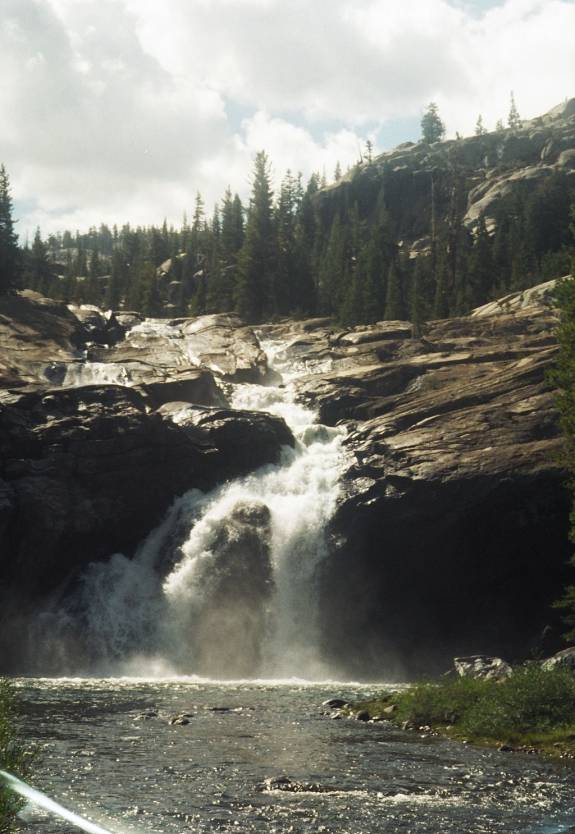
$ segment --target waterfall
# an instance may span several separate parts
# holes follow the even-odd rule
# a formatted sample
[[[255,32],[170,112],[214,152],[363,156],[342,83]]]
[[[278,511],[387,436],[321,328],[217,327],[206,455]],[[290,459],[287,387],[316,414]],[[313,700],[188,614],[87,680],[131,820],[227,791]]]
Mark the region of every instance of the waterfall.
[[[213,678],[282,678],[295,676],[316,679],[328,674],[321,661],[317,600],[317,569],[327,554],[325,530],[336,504],[343,461],[342,446],[345,429],[317,424],[315,411],[296,402],[296,382],[300,375],[328,370],[325,363],[315,365],[290,359],[289,342],[261,342],[272,367],[282,378],[275,386],[240,384],[232,386],[231,400],[234,408],[269,412],[284,418],[296,438],[295,448],[284,448],[281,461],[205,493],[193,489],[176,501],[161,525],[149,535],[132,561],[117,553],[106,563],[89,565],[73,605],[81,617],[90,655],[98,658],[97,670],[103,674],[191,674]],[[185,406],[172,419],[185,420]]]

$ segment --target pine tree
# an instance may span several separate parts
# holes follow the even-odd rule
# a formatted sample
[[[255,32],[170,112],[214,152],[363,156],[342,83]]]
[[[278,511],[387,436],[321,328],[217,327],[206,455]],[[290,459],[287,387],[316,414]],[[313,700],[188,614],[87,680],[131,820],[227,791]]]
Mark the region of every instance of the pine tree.
[[[508,126],[511,130],[515,131],[521,127],[521,120],[516,105],[513,92],[511,92],[510,97],[510,108],[508,116]]]
[[[387,288],[385,310],[385,320],[406,320],[406,312],[399,270],[397,265],[394,261],[390,266],[387,278]]]
[[[297,248],[296,231],[298,204],[297,206],[296,183],[289,168],[282,182],[275,217],[275,223],[277,231],[278,259],[277,304],[278,312],[283,315],[294,311],[298,306],[296,277],[297,269]]]
[[[220,227],[219,243],[218,247],[219,253],[219,271],[218,290],[220,311],[229,311],[234,310],[234,301],[236,294],[238,256],[243,244],[244,234],[243,209],[240,199],[237,194],[233,197],[229,187],[225,193],[222,205]]]
[[[511,283],[511,258],[510,245],[511,223],[506,211],[498,221],[493,244],[494,289],[494,293],[495,297],[500,297],[506,295],[509,291]]]
[[[87,272],[88,276],[86,291],[84,300],[91,304],[101,304],[102,301],[98,279],[101,274],[101,264],[98,250],[95,248],[91,250]]]
[[[408,314],[413,326],[413,338],[421,336],[424,323],[430,319],[433,310],[434,292],[433,278],[431,270],[431,262],[429,256],[420,255],[415,260],[410,286]]]
[[[375,300],[371,296],[370,290],[366,285],[367,257],[367,229],[366,222],[361,219],[358,203],[356,202],[348,214],[347,223],[349,231],[347,256],[345,261],[343,291],[339,314],[340,321],[345,325],[352,326],[367,320],[368,315],[373,314],[372,310]],[[370,308],[370,313],[366,312],[365,305],[368,301]]]
[[[126,266],[122,252],[117,249],[113,251],[112,259],[111,272],[106,291],[105,300],[105,304],[108,309],[114,310],[119,308],[122,298],[123,291],[126,284]]]
[[[140,303],[139,308],[145,316],[154,317],[160,316],[162,312],[162,305],[158,289],[156,270],[152,264],[148,262],[143,262],[140,266],[138,277],[138,285],[140,293]]]
[[[469,260],[468,271],[469,296],[468,301],[470,310],[484,303],[490,298],[494,276],[494,269],[491,240],[485,222],[483,214],[480,218],[476,237]]]
[[[342,175],[342,171],[341,166],[339,160],[338,162],[337,160],[336,165],[334,172],[334,181],[338,183],[341,179]]]
[[[368,241],[365,248],[364,307],[365,322],[374,322],[383,318],[387,291],[387,277],[391,263],[397,259],[398,249],[393,232],[393,225],[386,206],[384,189],[381,187],[377,200],[373,222],[368,234]]]
[[[361,280],[357,271],[352,272],[348,265],[344,270],[344,291],[343,298],[338,313],[338,320],[344,327],[351,327],[362,321],[363,315],[363,305]]]
[[[571,276],[560,282],[555,293],[555,299],[560,313],[560,323],[556,334],[559,344],[559,354],[551,379],[558,389],[557,404],[560,417],[560,426],[563,437],[563,446],[561,452],[561,462],[569,475],[568,485],[572,496],[572,503],[570,517],[570,541],[575,544],[575,252],[572,251],[571,264]],[[575,638],[575,585],[571,584],[565,590],[564,597],[554,605],[563,611],[563,620],[570,630],[564,637],[571,643]],[[575,204],[571,210],[571,232],[575,239]],[[571,566],[575,568],[575,554],[570,559]]]
[[[320,312],[326,315],[338,314],[345,283],[347,243],[348,226],[342,222],[339,211],[335,216],[330,228],[329,236],[324,255],[321,259],[321,265],[319,271],[319,298]]]
[[[156,228],[152,228],[151,232],[150,251],[150,260],[155,267],[158,267],[170,258],[170,247],[167,229],[164,220],[164,227],[160,230]]]
[[[445,126],[439,115],[437,104],[432,101],[428,106],[426,111],[421,120],[422,140],[424,143],[429,144],[442,140],[445,134]]]
[[[475,128],[475,135],[479,136],[486,135],[487,131],[484,126],[482,117],[481,113],[478,117]]]
[[[24,279],[25,285],[44,295],[49,295],[52,283],[52,271],[48,259],[47,247],[42,239],[40,229],[37,227],[32,246],[27,254],[24,273]]]
[[[311,314],[315,312],[317,308],[320,289],[320,278],[321,250],[327,246],[327,241],[323,237],[317,203],[315,196],[319,189],[319,178],[317,174],[312,174],[304,190],[302,183],[302,176],[300,172],[297,182],[299,207],[298,214],[298,244],[303,272],[298,291],[300,309]]]
[[[254,166],[253,183],[244,243],[239,258],[238,280],[236,302],[238,312],[247,322],[260,322],[277,312],[276,288],[277,272],[277,252],[272,203],[273,198],[271,186],[268,157],[262,150],[256,156]]]
[[[450,280],[450,268],[447,247],[442,247],[434,269],[435,273],[435,289],[433,311],[433,317],[436,319],[442,319],[448,317],[450,310],[449,298]],[[466,299],[460,297],[455,299],[456,306],[460,308],[467,307],[468,303]]]
[[[224,282],[224,278],[225,274],[222,267],[221,254],[221,233],[220,212],[217,202],[215,205],[211,223],[211,247],[208,258],[208,281],[206,295],[206,312],[211,313],[230,310],[231,306],[226,308],[226,290]]]
[[[12,202],[8,176],[4,164],[0,168],[0,295],[6,293],[18,283],[20,264],[20,254],[18,248],[17,236],[14,230],[14,223],[12,215]]]

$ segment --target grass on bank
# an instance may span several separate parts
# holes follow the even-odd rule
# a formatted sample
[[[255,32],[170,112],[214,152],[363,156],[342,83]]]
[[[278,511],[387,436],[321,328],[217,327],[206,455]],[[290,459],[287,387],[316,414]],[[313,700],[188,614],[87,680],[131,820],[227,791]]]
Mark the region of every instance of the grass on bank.
[[[13,690],[11,684],[6,679],[0,679],[0,770],[5,770],[16,776],[22,777],[26,776],[31,758],[19,741],[14,726],[15,711]],[[14,830],[16,816],[22,805],[22,800],[0,785],[0,834],[7,834]]]
[[[536,663],[515,669],[512,676],[500,682],[467,678],[449,678],[436,682],[419,684],[400,692],[393,692],[375,700],[354,705],[356,709],[367,710],[371,718],[386,718],[398,725],[416,728],[427,727],[438,733],[480,744],[528,748],[554,755],[575,755],[575,673],[564,669],[545,671]]]

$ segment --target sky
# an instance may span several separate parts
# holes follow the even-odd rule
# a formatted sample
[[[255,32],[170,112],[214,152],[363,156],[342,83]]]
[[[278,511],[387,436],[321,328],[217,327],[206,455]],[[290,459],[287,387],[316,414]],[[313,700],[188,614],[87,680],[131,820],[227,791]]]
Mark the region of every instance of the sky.
[[[420,136],[420,119],[429,101],[437,102],[449,136],[472,134],[479,113],[488,129],[507,116],[512,90],[522,119],[535,117],[575,94],[575,0],[161,0],[0,0],[0,159],[8,170],[21,240],[39,225],[45,235],[62,229],[81,230],[102,223],[161,224],[164,218],[179,226],[185,211],[191,215],[197,190],[210,210],[228,186],[248,198],[253,158],[261,148],[269,152],[276,188],[287,167],[308,177],[315,170],[331,179],[338,160],[344,168],[355,163],[368,138],[379,152]]]

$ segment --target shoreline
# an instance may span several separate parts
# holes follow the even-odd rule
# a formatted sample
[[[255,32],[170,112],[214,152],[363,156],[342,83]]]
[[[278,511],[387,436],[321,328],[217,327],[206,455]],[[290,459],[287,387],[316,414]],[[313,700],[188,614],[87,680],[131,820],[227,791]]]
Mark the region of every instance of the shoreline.
[[[382,691],[378,697],[348,702],[335,698],[322,705],[332,710],[332,717],[340,716],[368,723],[388,722],[399,730],[418,733],[422,737],[435,736],[470,745],[495,749],[503,753],[519,752],[556,760],[575,761],[575,672],[564,668],[545,670],[535,662],[512,670],[505,678],[489,679],[460,676],[440,679],[414,685],[403,690]]]

